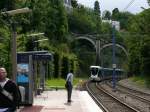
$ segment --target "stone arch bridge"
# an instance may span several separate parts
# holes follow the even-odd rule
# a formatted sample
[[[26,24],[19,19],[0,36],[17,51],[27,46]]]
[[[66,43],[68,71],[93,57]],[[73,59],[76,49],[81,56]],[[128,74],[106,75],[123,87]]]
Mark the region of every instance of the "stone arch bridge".
[[[96,56],[96,63],[94,64],[99,65],[100,65],[101,59],[101,51],[105,48],[112,46],[114,44],[111,42],[109,42],[105,40],[98,38],[100,36],[96,35],[87,35],[73,34],[74,38],[75,38],[74,41],[77,40],[86,40],[90,42],[93,46],[95,48]],[[115,46],[121,49],[122,49],[128,59],[128,52],[125,47],[121,45],[116,43]]]

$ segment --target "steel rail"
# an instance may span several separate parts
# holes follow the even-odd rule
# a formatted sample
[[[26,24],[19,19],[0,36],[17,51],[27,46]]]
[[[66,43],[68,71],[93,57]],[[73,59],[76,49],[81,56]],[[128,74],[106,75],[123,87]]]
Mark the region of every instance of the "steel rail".
[[[143,92],[132,88],[130,88],[126,86],[124,86],[118,83],[117,85],[122,87],[125,88],[129,89],[136,92],[150,96],[150,93]]]
[[[147,97],[149,96],[150,97],[150,95],[146,93],[144,93],[140,91],[134,90],[130,88],[124,87],[123,86],[117,84],[117,88],[116,89],[117,91],[120,91],[125,93],[131,96],[130,96],[138,99],[144,102],[150,104],[150,100],[144,97],[143,94],[148,95]],[[121,88],[123,89],[127,89],[125,91],[121,90]],[[135,94],[132,93],[131,91],[134,91]],[[138,95],[137,94],[142,94],[142,96]],[[109,83],[108,86],[111,86]],[[121,88],[118,87],[120,86]],[[127,90],[129,90],[128,92]],[[136,94],[136,93],[138,93]],[[130,92],[129,92],[130,91]]]
[[[104,93],[108,95],[114,99],[122,104],[127,107],[136,112],[140,112],[140,111],[131,106],[117,98],[111,94],[106,91],[102,86],[100,87],[101,86],[96,84],[97,88],[104,92]]]
[[[97,99],[93,93],[93,92],[89,87],[89,83],[93,83],[89,81],[86,83],[86,88],[88,92],[94,100],[100,107],[104,112],[111,112],[107,110],[109,109],[106,109],[104,105]]]

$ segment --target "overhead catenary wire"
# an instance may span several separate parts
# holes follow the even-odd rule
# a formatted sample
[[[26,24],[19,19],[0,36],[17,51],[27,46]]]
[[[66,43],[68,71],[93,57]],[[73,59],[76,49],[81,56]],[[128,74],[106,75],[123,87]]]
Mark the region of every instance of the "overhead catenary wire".
[[[127,6],[123,9],[123,11],[127,10],[134,2],[136,0],[131,0]]]

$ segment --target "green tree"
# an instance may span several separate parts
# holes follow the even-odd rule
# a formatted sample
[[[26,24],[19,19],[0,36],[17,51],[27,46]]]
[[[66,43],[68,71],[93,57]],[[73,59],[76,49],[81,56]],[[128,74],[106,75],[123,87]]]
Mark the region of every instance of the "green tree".
[[[95,1],[94,6],[94,10],[96,22],[96,27],[97,33],[101,33],[101,15],[100,6],[98,1]]]
[[[4,9],[5,8],[7,10],[11,10],[15,9],[16,0],[0,0],[0,9]]]
[[[61,73],[61,77],[65,79],[67,75],[67,74],[69,71],[69,60],[67,56],[63,56],[62,61]]]
[[[44,1],[38,0],[32,0],[28,3],[26,3],[30,8],[31,6],[32,11],[31,22],[31,27],[32,29],[30,30],[37,31],[35,30],[39,31],[44,32],[46,27],[46,23],[47,25],[46,21],[48,20],[47,15],[48,15],[48,11],[49,11],[51,6],[50,5],[49,0],[42,0]]]
[[[119,13],[119,9],[117,8],[116,8],[112,10],[112,20],[116,20],[117,17]]]
[[[83,7],[81,7],[77,9],[73,9],[73,12],[69,14],[68,15],[68,24],[70,32],[78,33],[82,34],[91,33],[95,33],[96,31],[96,21],[94,11],[90,9]]]
[[[120,28],[124,30],[127,30],[128,25],[129,21],[129,19],[134,15],[129,12],[119,12],[118,8],[115,8],[112,12],[112,20],[115,21],[119,21],[120,23]]]
[[[59,74],[60,76],[60,65],[59,64],[60,60],[60,56],[58,52],[55,52],[54,57],[54,78],[60,78]]]
[[[17,23],[17,32],[18,36],[17,41],[17,51],[29,51],[34,50],[37,45],[36,46],[34,41],[38,39],[46,38],[44,36],[38,37],[40,38],[32,37],[26,37],[26,33],[27,34],[38,32],[45,32],[46,36],[49,38],[49,42],[45,44],[41,43],[38,44],[39,48],[45,49],[50,51],[50,52],[54,51],[54,77],[57,78],[61,76],[62,59],[63,53],[64,55],[67,51],[67,56],[65,57],[69,58],[71,54],[70,54],[66,39],[66,37],[68,33],[68,24],[66,11],[63,2],[63,0],[1,0],[0,3],[0,9],[4,10],[2,9],[10,10],[25,7],[30,7],[28,8],[32,9],[32,13],[28,14],[23,14],[14,16],[13,19],[18,22]],[[10,53],[10,35],[10,30],[7,25],[9,24],[5,21],[7,19],[6,18],[0,16],[0,37],[3,37],[0,41],[0,65],[6,67],[9,73],[11,70],[11,68],[9,68],[11,64],[9,59]],[[66,43],[63,47],[62,43]]]
[[[106,20],[110,20],[111,18],[111,13],[110,12],[106,10],[106,11],[103,12],[103,17],[102,18]]]
[[[71,4],[73,8],[77,8],[78,6],[78,4],[76,0],[71,0]]]
[[[8,72],[9,78],[11,73],[11,71],[10,73],[11,69],[11,60],[10,59],[11,51],[10,36],[10,32],[8,27],[1,24],[0,31],[0,66],[2,66],[6,68]]]
[[[150,49],[150,40],[149,36],[147,36],[143,39],[143,43],[141,49],[141,53],[142,61],[141,70],[142,70],[144,75],[147,77],[149,77],[150,80],[149,73],[150,75],[150,68],[149,70],[150,62],[150,51],[149,53]]]
[[[94,6],[94,10],[95,14],[99,16],[99,18],[101,14],[99,2],[97,1],[95,1]]]
[[[112,28],[112,26],[108,23],[103,22],[102,25],[102,34],[111,34]],[[106,40],[106,35],[105,38]]]
[[[150,7],[150,0],[147,0],[147,1]]]
[[[63,1],[61,0],[51,0],[50,3],[51,8],[48,12],[48,13],[47,17],[49,18],[46,22],[46,29],[45,31],[48,37],[53,40],[58,40],[55,42],[65,42],[66,39],[65,36],[68,32],[68,26],[67,17],[65,9],[63,5]]]
[[[140,75],[147,76],[150,72],[148,68],[150,62],[149,59],[149,52],[148,52],[150,47],[149,45],[150,27],[148,18],[150,17],[150,10],[148,9],[146,10],[145,10],[139,14],[134,16],[130,19],[128,30],[129,30],[131,34],[132,32],[132,36],[129,36],[128,44],[130,56],[130,63],[129,61],[130,66],[130,70],[135,72],[136,76],[138,74]],[[150,77],[147,78],[150,79]],[[133,35],[134,33],[134,37]]]
[[[128,25],[130,18],[132,18],[134,15],[129,12],[120,12],[117,20],[120,22],[120,28],[126,30],[127,30],[128,26]]]

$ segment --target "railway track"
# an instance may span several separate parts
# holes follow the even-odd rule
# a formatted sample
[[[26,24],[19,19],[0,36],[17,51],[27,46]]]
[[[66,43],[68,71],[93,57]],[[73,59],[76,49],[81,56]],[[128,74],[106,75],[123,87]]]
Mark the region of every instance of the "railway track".
[[[116,89],[118,91],[123,91],[123,92],[133,96],[134,97],[139,99],[145,102],[150,104],[150,94],[139,91],[138,91],[134,89],[123,86],[119,84],[117,84]],[[110,82],[106,84],[109,85],[107,86],[112,87]]]
[[[141,91],[140,91],[127,87],[123,86],[119,84],[117,84],[117,87],[124,90],[129,90],[127,91],[135,96],[141,97],[140,98],[145,100],[149,102],[150,102],[150,93],[148,94],[149,93],[145,93]]]
[[[121,100],[133,106],[134,107],[138,108],[141,112],[150,112],[150,95],[145,93],[140,92],[135,90],[133,90],[130,88],[125,87],[118,85],[116,87],[116,91],[115,93],[110,91],[112,87],[111,86],[110,82],[105,83],[107,84],[101,84],[102,87],[106,89],[106,91],[112,94],[112,95],[117,97]]]
[[[140,111],[132,107],[131,106],[124,103],[110,94],[108,93],[101,87],[95,83],[88,82],[86,86],[87,90],[96,102],[104,112],[140,112]]]

